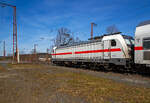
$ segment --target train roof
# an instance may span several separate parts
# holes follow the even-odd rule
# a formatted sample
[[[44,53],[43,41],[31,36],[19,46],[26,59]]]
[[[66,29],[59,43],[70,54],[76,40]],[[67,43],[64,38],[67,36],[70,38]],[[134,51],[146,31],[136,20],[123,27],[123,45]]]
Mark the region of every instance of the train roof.
[[[97,39],[99,40],[95,40],[85,41],[75,42],[72,44],[65,45],[57,47],[58,48],[56,49],[61,48],[67,47],[80,45],[85,44],[97,42],[101,42],[103,40],[101,39]]]
[[[144,21],[138,24],[140,25],[136,26],[138,27],[150,24],[150,20],[146,20],[148,21]]]
[[[59,49],[57,48],[62,48],[67,47],[80,45],[85,44],[93,43],[97,42],[101,42],[104,36],[116,35],[119,34],[121,35],[125,38],[133,39],[133,37],[126,35],[124,35],[120,34],[122,32],[117,32],[119,33],[109,34],[105,34],[101,36],[99,36],[99,39],[94,40],[84,41],[76,42],[72,44],[62,45],[56,48]]]

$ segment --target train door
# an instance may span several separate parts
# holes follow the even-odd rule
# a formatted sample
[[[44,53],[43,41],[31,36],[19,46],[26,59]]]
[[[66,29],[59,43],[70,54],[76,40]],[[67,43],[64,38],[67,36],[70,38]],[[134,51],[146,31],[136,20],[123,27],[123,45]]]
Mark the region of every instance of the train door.
[[[103,41],[103,47],[104,45],[103,49],[104,47],[104,53],[103,51],[104,55],[104,59],[110,59],[111,57],[111,55],[109,51],[110,49],[110,40],[107,40]]]

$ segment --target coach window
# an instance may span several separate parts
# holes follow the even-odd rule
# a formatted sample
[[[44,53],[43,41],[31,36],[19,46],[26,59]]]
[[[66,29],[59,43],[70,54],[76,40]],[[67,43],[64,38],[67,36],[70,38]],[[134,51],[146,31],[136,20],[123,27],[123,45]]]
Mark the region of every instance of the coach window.
[[[143,41],[143,46],[144,50],[150,49],[150,38],[144,38]]]
[[[116,41],[115,40],[111,40],[111,44],[112,48],[114,46],[116,46]]]

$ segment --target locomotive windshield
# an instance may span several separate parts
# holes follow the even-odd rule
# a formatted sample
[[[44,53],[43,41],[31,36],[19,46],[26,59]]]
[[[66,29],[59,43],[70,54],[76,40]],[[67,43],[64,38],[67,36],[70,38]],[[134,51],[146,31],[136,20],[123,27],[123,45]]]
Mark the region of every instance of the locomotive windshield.
[[[125,39],[125,40],[127,44],[127,45],[131,45],[131,43],[129,39]]]
[[[134,45],[134,39],[132,37],[128,36],[123,36],[125,40],[125,43],[126,41],[127,45],[131,45],[129,46]]]

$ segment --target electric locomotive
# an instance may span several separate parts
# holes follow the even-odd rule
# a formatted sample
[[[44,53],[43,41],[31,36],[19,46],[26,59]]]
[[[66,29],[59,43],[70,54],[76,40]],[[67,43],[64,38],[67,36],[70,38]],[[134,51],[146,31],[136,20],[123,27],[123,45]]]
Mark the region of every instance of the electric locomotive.
[[[141,23],[136,27],[135,37],[135,41],[133,38],[133,37],[126,35],[122,35],[120,32],[118,33],[104,35],[99,37],[100,38],[95,40],[95,39],[87,41],[76,43],[69,45],[67,45],[56,47],[53,48],[52,59],[52,63],[58,64],[71,65],[81,65],[94,66],[94,65],[98,66],[114,67],[116,68],[121,66],[122,67],[126,68],[127,70],[132,68],[132,69],[136,67],[134,66],[143,67],[149,67],[150,65],[150,21],[146,21]]]

